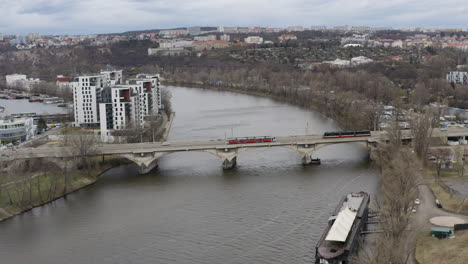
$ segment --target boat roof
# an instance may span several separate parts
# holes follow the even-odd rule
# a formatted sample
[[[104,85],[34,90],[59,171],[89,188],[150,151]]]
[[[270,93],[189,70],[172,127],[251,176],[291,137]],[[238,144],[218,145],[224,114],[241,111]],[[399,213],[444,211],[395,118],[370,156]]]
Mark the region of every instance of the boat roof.
[[[346,198],[332,226],[325,239],[327,241],[332,241],[345,242],[353,225],[355,218],[364,198],[362,194],[356,193],[347,194]]]
[[[344,210],[340,211],[327,236],[324,240],[330,241],[334,241],[345,242],[352,227],[357,214],[356,210],[354,212],[349,209],[350,208],[345,208]]]

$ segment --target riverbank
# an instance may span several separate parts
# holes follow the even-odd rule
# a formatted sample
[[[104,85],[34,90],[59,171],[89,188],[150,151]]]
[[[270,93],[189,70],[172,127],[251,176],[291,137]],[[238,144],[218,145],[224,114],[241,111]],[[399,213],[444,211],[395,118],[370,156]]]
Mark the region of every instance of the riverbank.
[[[36,172],[42,168],[19,175],[13,175],[7,171],[4,171],[2,176],[0,173],[0,222],[14,216],[54,201],[95,183],[101,174],[114,167],[130,163],[126,159],[110,156],[94,157],[91,162],[95,165],[90,170],[76,169],[66,172],[52,164],[54,170],[41,173]],[[162,141],[166,141],[176,113],[169,113],[168,118],[164,118],[160,128],[157,133],[156,137]],[[49,162],[41,160],[39,167]]]
[[[170,86],[179,86],[193,88],[230,92],[237,93],[254,96],[266,97],[274,100],[278,102],[287,103],[309,109],[320,113],[327,117],[337,121],[338,124],[345,129],[357,130],[362,129],[366,129],[368,128],[356,127],[356,122],[351,122],[345,121],[346,117],[338,115],[336,111],[331,111],[330,112],[328,108],[324,108],[318,104],[313,102],[320,101],[324,102],[329,101],[333,101],[337,100],[335,95],[330,95],[330,98],[327,100],[322,100],[317,98],[309,102],[306,101],[304,97],[293,98],[285,96],[276,95],[272,93],[258,91],[251,89],[239,87],[216,85],[191,83],[183,82],[176,82],[168,80],[163,81],[163,85]],[[328,96],[321,94],[320,96]]]
[[[9,182],[3,182],[0,186],[0,222],[14,216],[54,201],[95,183],[101,174],[114,167],[129,162],[122,159],[113,157],[96,158],[94,167],[88,171],[77,169],[61,173],[58,169],[47,173],[26,173],[21,175],[22,179],[16,179]],[[3,175],[2,178],[11,178],[7,175]]]

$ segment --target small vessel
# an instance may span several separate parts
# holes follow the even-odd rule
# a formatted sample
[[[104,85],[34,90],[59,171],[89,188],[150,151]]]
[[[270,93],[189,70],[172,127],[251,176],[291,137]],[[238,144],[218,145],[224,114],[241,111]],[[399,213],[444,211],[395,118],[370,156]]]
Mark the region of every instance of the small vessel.
[[[48,98],[45,98],[43,102],[46,104],[52,104],[63,103],[64,101],[58,97],[52,97]]]
[[[341,264],[348,263],[348,258],[357,245],[358,239],[363,228],[365,227],[368,217],[370,197],[366,192],[360,192],[356,193],[349,193],[343,197],[332,215],[328,220],[328,224],[322,236],[316,245],[315,262],[317,264]]]
[[[43,102],[43,99],[39,98],[33,98],[29,99],[29,102]]]

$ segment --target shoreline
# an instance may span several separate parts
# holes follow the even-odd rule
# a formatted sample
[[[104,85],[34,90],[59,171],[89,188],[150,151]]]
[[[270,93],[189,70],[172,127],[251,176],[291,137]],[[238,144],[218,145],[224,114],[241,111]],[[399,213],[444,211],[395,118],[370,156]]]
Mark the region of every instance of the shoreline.
[[[80,185],[76,188],[72,189],[65,194],[55,197],[47,201],[42,202],[38,204],[29,206],[26,208],[21,208],[15,207],[16,210],[12,212],[7,210],[3,207],[0,207],[0,222],[2,222],[29,211],[33,209],[53,202],[57,200],[62,198],[66,198],[68,195],[78,191],[94,184],[97,182],[101,175],[114,168],[132,163],[133,162],[123,159],[119,160],[117,165],[112,163],[117,159],[111,159],[108,164],[104,164],[102,168],[98,169],[91,174],[95,176],[84,176],[80,178],[77,182],[84,179],[90,180],[90,182],[86,182]],[[163,126],[162,133],[162,141],[166,141],[175,116],[174,111],[167,116],[169,117],[167,121]],[[45,175],[46,173],[40,174]]]
[[[7,216],[0,218],[0,222],[2,222],[10,219],[21,214],[32,210],[35,208],[43,206],[53,202],[62,198],[66,198],[68,195],[79,191],[80,190],[92,185],[95,184],[102,174],[116,167],[111,164],[108,164],[111,166],[107,166],[102,170],[98,170],[98,172],[92,174],[96,174],[97,175],[92,177],[94,178],[91,182],[83,184],[76,188],[69,191],[65,194],[51,199],[52,200],[42,202],[42,203],[23,209],[19,209],[19,211],[13,212],[9,212],[3,208],[0,208],[0,209],[8,214]],[[131,163],[129,162],[124,162],[123,161],[117,166],[119,166]]]

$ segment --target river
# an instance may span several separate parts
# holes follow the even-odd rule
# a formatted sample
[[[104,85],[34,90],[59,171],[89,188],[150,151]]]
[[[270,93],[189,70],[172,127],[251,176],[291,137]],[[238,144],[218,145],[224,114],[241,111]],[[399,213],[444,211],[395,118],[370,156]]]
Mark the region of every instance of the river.
[[[303,166],[299,155],[287,148],[258,149],[241,153],[238,159],[238,168],[223,172],[220,160],[211,154],[199,152],[188,152],[171,154],[161,158],[158,169],[147,175],[138,175],[135,166],[129,165],[115,168],[103,174],[97,183],[69,196],[0,223],[0,256],[2,263],[74,263],[78,264],[101,263],[285,263],[313,263],[315,246],[331,213],[344,193],[354,191],[366,191],[374,196],[378,187],[378,171],[366,160],[367,152],[362,146],[351,144],[340,144],[322,148],[314,156],[322,158],[322,166]],[[264,98],[225,92],[190,88],[170,87],[176,117],[168,140],[206,139],[239,136],[268,135],[273,136],[322,132],[339,128],[335,122],[313,111]]]
[[[34,103],[31,103],[26,99],[10,100],[0,99],[0,106],[4,107],[6,111],[5,112],[6,115],[10,114],[19,113],[26,113],[49,114],[60,114],[67,113],[68,109],[67,108],[59,107],[55,104],[46,104],[38,102]]]

